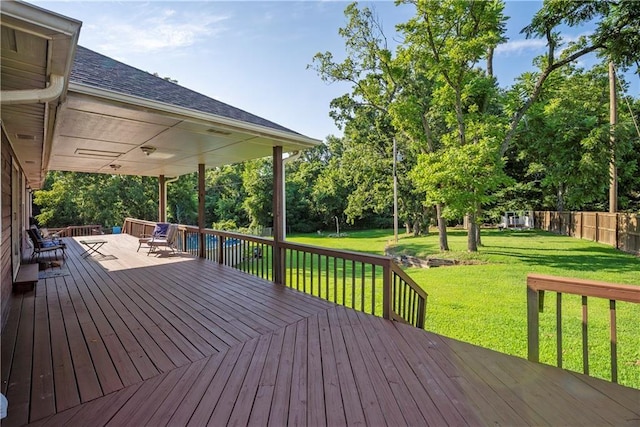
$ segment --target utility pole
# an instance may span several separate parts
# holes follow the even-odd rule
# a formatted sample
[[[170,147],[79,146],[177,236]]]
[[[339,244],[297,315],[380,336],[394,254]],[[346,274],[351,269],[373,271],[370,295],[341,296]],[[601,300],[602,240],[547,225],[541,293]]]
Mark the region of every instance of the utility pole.
[[[609,167],[610,177],[609,200],[609,213],[617,213],[617,168],[615,154],[615,133],[617,122],[617,103],[616,80],[615,70],[613,62],[609,61],[609,77],[610,99],[610,163]]]
[[[398,211],[397,188],[397,170],[396,166],[397,158],[397,146],[395,136],[393,139],[393,190],[394,212],[394,242],[398,244]]]

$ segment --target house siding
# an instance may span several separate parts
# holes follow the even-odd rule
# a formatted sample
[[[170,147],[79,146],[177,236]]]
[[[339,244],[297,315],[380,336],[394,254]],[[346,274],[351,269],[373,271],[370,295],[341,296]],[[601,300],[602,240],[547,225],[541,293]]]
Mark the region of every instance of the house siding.
[[[1,278],[0,298],[1,304],[1,328],[4,329],[9,310],[9,305],[12,286],[12,268],[11,245],[11,191],[12,187],[11,183],[12,171],[12,151],[8,141],[4,133],[2,133],[1,150],[1,175],[0,179],[1,187],[1,235],[0,250],[1,266],[0,270]]]

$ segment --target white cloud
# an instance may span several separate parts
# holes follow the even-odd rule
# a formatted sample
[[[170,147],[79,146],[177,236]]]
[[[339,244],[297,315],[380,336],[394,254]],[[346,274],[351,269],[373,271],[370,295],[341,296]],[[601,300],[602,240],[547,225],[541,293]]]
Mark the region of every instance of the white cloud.
[[[229,18],[224,15],[181,15],[171,9],[164,9],[152,14],[147,10],[143,16],[130,16],[125,19],[111,20],[103,20],[96,25],[102,28],[100,48],[104,53],[117,53],[121,55],[127,53],[154,52],[162,50],[188,47],[203,39],[212,37],[224,31],[225,27],[221,24]]]
[[[543,50],[546,46],[546,40],[540,39],[523,39],[519,40],[512,40],[502,44],[498,45],[495,50],[495,55],[500,55],[521,54],[532,51],[539,51]]]
[[[547,43],[545,39],[521,39],[517,40],[511,40],[496,47],[495,54],[498,55],[502,55],[506,56],[511,55],[521,55],[529,52],[538,53],[542,53],[545,49],[546,51]],[[561,47],[566,47],[567,44],[578,41],[581,37],[591,35],[587,32],[573,35],[567,34],[561,34]]]

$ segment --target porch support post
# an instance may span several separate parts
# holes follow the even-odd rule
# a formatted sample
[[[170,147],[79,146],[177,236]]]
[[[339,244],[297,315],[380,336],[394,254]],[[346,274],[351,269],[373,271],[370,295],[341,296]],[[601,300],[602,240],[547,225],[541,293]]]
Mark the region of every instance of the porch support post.
[[[283,202],[284,198],[283,191],[283,170],[282,147],[278,146],[273,148],[273,233],[274,237],[273,258],[273,281],[277,284],[284,284],[284,263],[285,259],[283,249],[281,245],[284,239],[283,228]]]
[[[158,180],[159,192],[158,218],[158,222],[166,222],[166,183],[164,175],[160,175]]]
[[[198,166],[198,232],[199,246],[198,244],[200,258],[205,258],[206,253],[205,248],[204,222],[205,218],[205,165],[201,163]]]

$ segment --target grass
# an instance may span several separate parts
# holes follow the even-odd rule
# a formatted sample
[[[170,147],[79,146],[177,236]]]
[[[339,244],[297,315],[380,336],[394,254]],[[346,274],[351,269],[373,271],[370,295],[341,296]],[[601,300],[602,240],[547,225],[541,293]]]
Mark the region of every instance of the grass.
[[[483,245],[476,254],[466,253],[466,232],[462,230],[449,230],[450,253],[439,253],[437,234],[416,238],[402,235],[396,248],[398,252],[422,257],[433,256],[463,260],[465,265],[427,269],[407,269],[409,275],[429,293],[426,329],[450,337],[520,357],[526,357],[526,274],[533,273],[598,280],[609,282],[640,285],[640,259],[601,244],[538,231],[511,231],[483,230]],[[617,302],[617,312],[619,383],[640,389],[640,304]],[[610,379],[609,318],[609,306],[606,300],[589,299],[589,338],[590,375]],[[348,237],[332,238],[316,235],[290,236],[290,240],[314,245],[379,254],[383,253],[385,245],[393,238],[390,230],[372,230],[363,232],[351,232]],[[582,372],[581,303],[579,296],[565,295],[563,299],[563,368]],[[554,365],[556,358],[555,335],[555,293],[546,293],[544,312],[540,314],[541,361]]]

